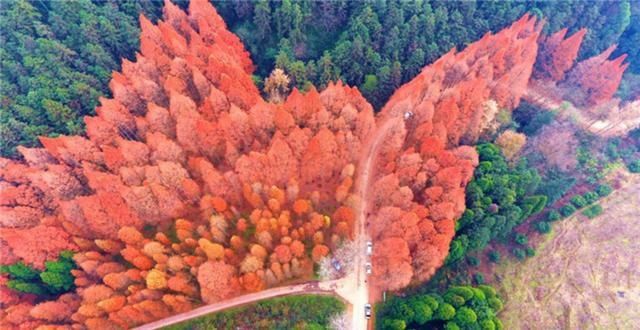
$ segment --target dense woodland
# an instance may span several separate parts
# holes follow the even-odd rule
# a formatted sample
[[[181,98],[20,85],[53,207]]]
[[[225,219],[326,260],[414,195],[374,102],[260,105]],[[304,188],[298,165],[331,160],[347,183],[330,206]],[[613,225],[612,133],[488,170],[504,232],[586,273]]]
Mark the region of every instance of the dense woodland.
[[[276,66],[284,69],[296,87],[307,89],[311,83],[321,90],[330,82],[340,79],[352,86],[357,86],[376,109],[380,108],[396,88],[416,75],[424,65],[432,62],[453,47],[461,47],[479,38],[485,33],[503,28],[528,11],[546,19],[545,33],[568,27],[570,34],[584,27],[589,28],[579,55],[580,60],[595,55],[614,43],[623,35],[616,53],[627,53],[632,64],[629,72],[640,74],[640,56],[638,48],[640,33],[638,26],[629,22],[640,20],[640,5],[633,1],[591,3],[582,1],[542,2],[521,2],[485,1],[474,2],[430,1],[409,2],[395,1],[354,2],[349,1],[213,1],[225,21],[247,46],[257,67],[256,80],[260,83]],[[0,29],[8,32],[0,35],[2,62],[0,73],[0,88],[2,92],[0,119],[0,151],[3,156],[15,156],[16,145],[36,146],[38,135],[77,134],[84,130],[82,116],[93,113],[98,97],[109,93],[107,85],[111,71],[120,68],[120,58],[132,58],[138,46],[138,16],[140,11],[153,20],[160,16],[162,1],[39,1],[17,0],[3,2],[0,8]],[[629,76],[624,85],[637,86],[638,77]],[[186,9],[187,1],[176,1],[182,7]]]

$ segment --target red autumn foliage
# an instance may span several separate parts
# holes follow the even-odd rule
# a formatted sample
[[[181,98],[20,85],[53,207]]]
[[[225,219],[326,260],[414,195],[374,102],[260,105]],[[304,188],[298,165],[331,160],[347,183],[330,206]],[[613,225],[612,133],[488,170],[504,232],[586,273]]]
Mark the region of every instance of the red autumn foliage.
[[[509,110],[517,106],[527,86],[537,54],[540,25],[527,15],[501,32],[487,35],[461,52],[451,51],[421,72],[416,78],[396,91],[378,117],[357,89],[336,82],[320,92],[312,88],[306,94],[294,89],[282,104],[265,103],[251,79],[253,64],[241,43],[207,0],[192,0],[186,13],[167,1],[163,20],[154,25],[142,15],[140,52],[134,62],[124,60],[121,72],[114,73],[110,85],[113,99],[102,98],[94,116],[86,117],[87,135],[40,139],[44,148],[18,148],[24,160],[0,159],[0,255],[3,264],[21,260],[39,267],[66,249],[76,250],[76,299],[61,298],[45,305],[20,304],[16,297],[5,297],[7,322],[35,327],[49,321],[81,328],[128,328],[195,307],[198,303],[216,302],[241,293],[260,290],[296,278],[310,278],[314,266],[344,239],[352,238],[354,222],[358,164],[372,135],[386,134],[378,148],[369,191],[370,234],[376,242],[372,282],[384,289],[400,289],[412,281],[428,279],[445,259],[457,219],[464,210],[464,190],[478,161],[474,149],[461,144],[473,144],[496,115],[487,116],[487,101]],[[624,70],[623,60],[606,61],[610,52],[576,65],[565,81],[587,90],[593,102],[606,98]],[[551,58],[542,65],[552,78],[566,71],[579,38],[573,35],[571,41],[557,41],[565,36],[553,36],[545,44]],[[588,74],[596,74],[602,86],[591,86],[584,80]],[[407,110],[414,114],[410,121],[401,120]],[[64,313],[53,313],[63,305],[68,306]]]
[[[231,296],[239,291],[239,282],[236,273],[236,269],[232,266],[219,261],[215,262],[209,261],[199,266],[197,277],[200,285],[202,298],[204,302],[209,303],[220,301]]]
[[[622,78],[622,76],[629,64],[623,63],[626,58],[626,54],[618,57],[612,60],[607,60],[615,49],[615,44],[600,54],[582,61],[578,63],[568,72],[566,80],[560,86],[568,90],[566,94],[576,104],[587,106],[592,106],[600,104],[611,99],[617,90]]]
[[[540,48],[537,59],[534,74],[534,78],[543,80],[562,81],[566,72],[574,65],[581,44],[587,31],[586,29],[582,29],[565,39],[568,29],[565,28],[541,39]]]

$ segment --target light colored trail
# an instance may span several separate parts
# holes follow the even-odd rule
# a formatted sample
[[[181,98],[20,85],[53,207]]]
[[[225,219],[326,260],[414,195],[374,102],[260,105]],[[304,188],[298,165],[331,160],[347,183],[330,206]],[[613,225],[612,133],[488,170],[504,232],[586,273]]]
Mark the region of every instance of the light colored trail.
[[[364,157],[360,159],[357,179],[358,185],[355,192],[358,197],[358,202],[356,206],[355,233],[355,240],[358,251],[355,263],[355,272],[347,275],[339,280],[306,283],[274,288],[225,300],[220,302],[203,306],[190,311],[159,320],[136,328],[140,330],[148,330],[157,329],[227,309],[253,303],[267,299],[284,296],[308,294],[337,295],[352,305],[351,312],[351,329],[356,330],[372,329],[374,315],[372,310],[371,322],[367,322],[365,315],[365,306],[369,301],[369,293],[365,265],[368,259],[366,252],[366,243],[369,239],[366,231],[367,201],[369,184],[379,147],[389,133],[402,117],[387,119],[384,124],[378,128],[376,134],[370,138],[365,147]]]
[[[359,201],[355,210],[356,217],[355,221],[356,225],[355,237],[358,254],[356,255],[355,294],[349,299],[353,307],[352,318],[352,329],[367,329],[372,327],[374,315],[372,310],[371,322],[367,322],[365,315],[365,304],[370,303],[368,290],[367,275],[364,268],[368,258],[366,254],[366,243],[369,239],[366,229],[366,224],[368,193],[369,183],[375,162],[376,157],[380,146],[384,139],[397,123],[398,118],[394,118],[386,121],[382,126],[378,127],[376,135],[371,138],[365,149],[364,158],[361,158],[358,168],[358,175],[357,182],[359,183],[356,192]]]

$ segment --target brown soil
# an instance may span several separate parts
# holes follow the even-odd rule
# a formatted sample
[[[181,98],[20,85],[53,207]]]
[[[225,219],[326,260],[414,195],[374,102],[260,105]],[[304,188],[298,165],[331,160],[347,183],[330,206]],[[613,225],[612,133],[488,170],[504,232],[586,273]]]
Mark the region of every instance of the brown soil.
[[[506,329],[640,329],[640,249],[640,175],[628,175],[622,187],[600,203],[604,209],[603,215],[590,220],[578,213],[572,217],[553,224],[553,234],[546,236],[537,249],[537,255],[522,262],[511,262],[498,266],[491,284],[499,288],[505,301],[505,307],[501,314]]]

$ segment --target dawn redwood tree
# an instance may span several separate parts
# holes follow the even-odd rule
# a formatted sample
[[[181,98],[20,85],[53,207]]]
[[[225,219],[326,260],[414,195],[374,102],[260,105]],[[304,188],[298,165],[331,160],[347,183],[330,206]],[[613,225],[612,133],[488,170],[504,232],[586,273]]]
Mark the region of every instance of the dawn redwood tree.
[[[77,251],[73,258],[79,268],[72,271],[80,305],[68,319],[55,324],[80,327],[129,328],[194,307],[201,301],[208,303],[313,274],[314,263],[326,257],[353,232],[352,215],[345,210],[330,218],[339,208],[352,208],[361,198],[355,194],[364,150],[379,146],[380,156],[372,160],[370,184],[383,183],[393,188],[373,190],[368,211],[376,221],[390,209],[394,216],[370,227],[376,230],[376,248],[372,281],[384,289],[400,289],[415,280],[425,280],[444,260],[455,231],[455,222],[464,210],[464,191],[478,165],[478,155],[471,146],[482,132],[464,133],[484,120],[485,101],[494,100],[497,107],[511,110],[518,104],[533,70],[541,24],[527,15],[500,32],[489,34],[461,51],[452,50],[398,89],[378,116],[357,89],[330,80],[339,75],[333,64],[353,52],[367,66],[377,66],[378,58],[361,42],[334,59],[327,55],[319,66],[328,86],[322,92],[312,88],[303,93],[295,88],[280,105],[264,101],[250,76],[255,68],[238,37],[228,31],[224,22],[207,0],[192,0],[186,12],[167,1],[162,20],[155,24],[141,16],[140,52],[133,61],[123,61],[121,72],[112,73],[111,98],[102,98],[94,116],[86,117],[86,136],[63,136],[41,139],[43,148],[20,148],[21,160],[0,159],[0,178],[3,190],[0,236],[0,254],[4,260],[42,267],[63,250]],[[285,19],[274,29],[296,42],[300,37],[300,5],[285,1],[274,15]],[[403,79],[399,61],[392,62],[384,83],[397,88]],[[24,318],[10,324],[50,325],[23,312]],[[365,16],[361,22],[382,34],[372,15]],[[368,34],[361,29],[353,39],[364,41]],[[22,299],[24,312],[34,307],[30,300]],[[403,120],[406,109],[413,109],[411,120]],[[447,13],[438,7],[437,14],[445,21]],[[354,67],[353,75],[363,75],[361,68]],[[450,14],[460,23],[461,13]]]

